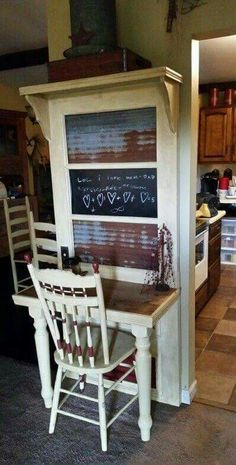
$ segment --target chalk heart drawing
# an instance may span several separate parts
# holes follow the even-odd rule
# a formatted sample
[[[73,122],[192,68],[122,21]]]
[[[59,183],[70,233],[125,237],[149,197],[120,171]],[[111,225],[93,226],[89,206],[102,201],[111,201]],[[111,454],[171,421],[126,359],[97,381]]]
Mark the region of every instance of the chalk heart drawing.
[[[111,205],[113,204],[117,194],[115,193],[117,192],[107,192],[107,196],[109,201]]]
[[[147,192],[141,192],[140,194],[141,202],[144,203],[146,202],[144,201],[147,201],[149,196]]]
[[[89,208],[90,204],[90,196],[91,195],[87,194],[83,196],[83,201],[86,207]]]
[[[99,193],[97,196],[97,200],[100,207],[101,207],[104,201],[104,197],[103,193]]]
[[[131,195],[131,192],[124,192],[123,195],[124,203],[127,203]]]

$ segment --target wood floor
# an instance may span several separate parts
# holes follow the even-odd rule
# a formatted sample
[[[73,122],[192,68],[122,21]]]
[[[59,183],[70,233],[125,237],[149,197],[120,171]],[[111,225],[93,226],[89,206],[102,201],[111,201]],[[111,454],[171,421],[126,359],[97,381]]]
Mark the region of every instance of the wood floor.
[[[220,287],[198,316],[196,320],[196,374],[198,389],[194,401],[216,406],[229,410],[236,411],[236,266],[222,266]]]

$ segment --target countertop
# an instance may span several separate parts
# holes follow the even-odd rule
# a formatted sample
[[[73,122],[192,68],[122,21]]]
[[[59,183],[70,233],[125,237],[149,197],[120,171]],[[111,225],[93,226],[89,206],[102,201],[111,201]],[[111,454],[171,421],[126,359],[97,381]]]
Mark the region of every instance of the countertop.
[[[200,217],[199,219],[203,220],[207,222],[207,224],[212,224],[214,223],[226,215],[226,211],[222,210],[223,211],[218,211],[218,214],[215,216],[210,218]]]

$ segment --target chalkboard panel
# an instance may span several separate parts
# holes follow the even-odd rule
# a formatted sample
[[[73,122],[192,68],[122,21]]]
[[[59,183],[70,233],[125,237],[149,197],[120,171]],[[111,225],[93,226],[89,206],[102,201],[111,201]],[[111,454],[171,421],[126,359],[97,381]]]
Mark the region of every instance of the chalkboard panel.
[[[70,170],[72,199],[72,214],[106,215],[144,217],[157,217],[157,190],[156,169],[152,168],[139,169],[135,168],[129,169],[120,169],[112,170],[108,169],[100,170]]]

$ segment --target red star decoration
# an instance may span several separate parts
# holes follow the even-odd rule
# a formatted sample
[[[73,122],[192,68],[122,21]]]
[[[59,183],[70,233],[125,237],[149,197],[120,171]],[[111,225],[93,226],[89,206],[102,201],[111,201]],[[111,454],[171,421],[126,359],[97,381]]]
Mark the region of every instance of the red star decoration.
[[[70,36],[69,37],[71,38],[73,45],[73,46],[77,46],[84,45],[88,44],[91,39],[95,34],[94,32],[85,30],[83,24],[81,23],[80,25],[79,32],[75,34],[74,33]]]

